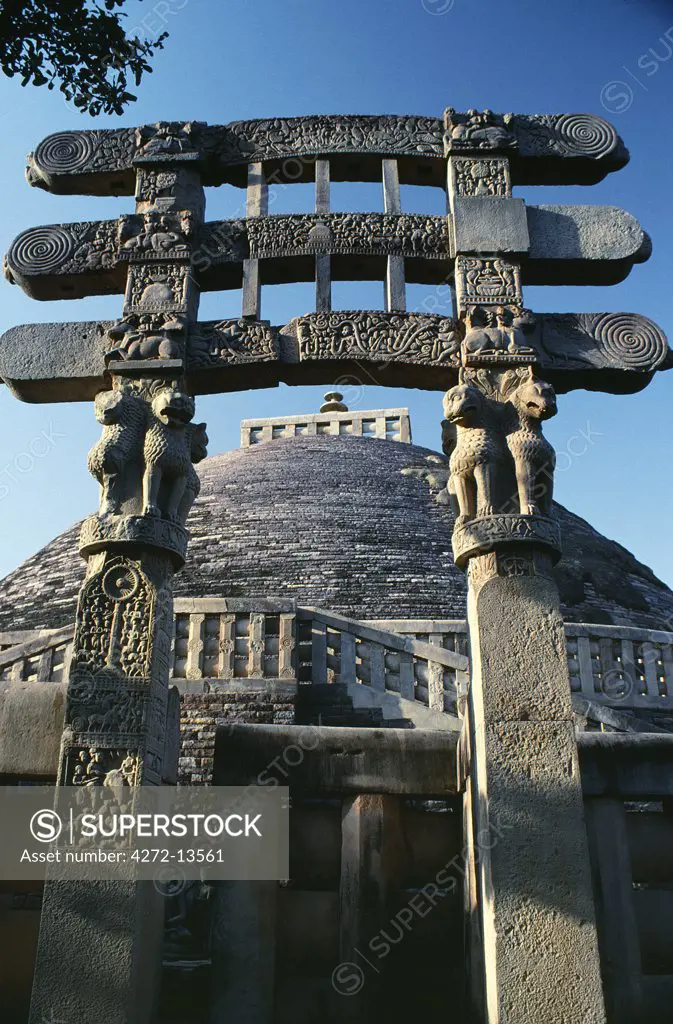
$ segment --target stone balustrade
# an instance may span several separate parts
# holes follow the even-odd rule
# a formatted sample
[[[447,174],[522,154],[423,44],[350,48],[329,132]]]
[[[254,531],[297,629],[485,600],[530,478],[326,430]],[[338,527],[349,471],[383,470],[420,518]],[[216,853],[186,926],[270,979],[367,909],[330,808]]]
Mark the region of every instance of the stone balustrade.
[[[293,601],[252,601],[241,599],[176,599],[174,637],[171,658],[171,682],[183,692],[200,692],[217,684],[278,680],[287,683],[342,683],[367,690],[368,702],[383,694],[393,694],[434,711],[456,714],[457,691],[468,675],[466,622],[459,620],[388,620],[360,622],[317,608],[297,608]],[[618,709],[673,710],[673,632],[569,622],[566,626],[571,692],[589,701]],[[73,627],[67,626],[55,631],[17,631],[0,633],[0,682],[64,682],[71,654]]]

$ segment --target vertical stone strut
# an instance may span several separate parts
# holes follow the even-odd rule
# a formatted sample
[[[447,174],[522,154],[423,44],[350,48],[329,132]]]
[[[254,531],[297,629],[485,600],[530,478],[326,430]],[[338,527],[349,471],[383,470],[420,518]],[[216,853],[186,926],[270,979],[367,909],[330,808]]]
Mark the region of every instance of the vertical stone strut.
[[[331,312],[331,254],[323,253],[315,256],[316,288],[316,312]],[[330,160],[318,159],[315,162],[315,209],[317,214],[328,214],[330,210]]]
[[[177,754],[169,695],[169,659],[173,619],[171,578],[184,562],[187,547],[186,518],[200,486],[193,464],[206,455],[205,424],[193,424],[194,400],[187,392],[184,374],[188,331],[197,314],[199,294],[190,269],[194,242],[204,218],[204,194],[187,129],[163,123],[138,130],[136,213],[121,220],[118,249],[129,265],[123,318],[108,331],[107,365],[113,389],[97,394],[94,407],[103,435],[89,455],[89,468],[101,485],[100,512],[83,523],[80,551],[88,559],[86,579],[79,596],[58,781],[61,786],[157,785],[176,782]],[[145,1024],[151,1018],[158,990],[163,932],[163,898],[151,883],[135,881],[130,870],[128,880],[104,882],[48,882],[45,892],[30,1021],[39,1024],[54,1013],[66,1020],[95,1020],[104,1024]]]
[[[490,1024],[533,1024],[556,1021],[566,1024],[602,1024],[605,1020],[587,839],[559,595],[550,570],[560,555],[560,540],[552,509],[554,452],[542,434],[542,422],[557,412],[552,386],[537,377],[537,356],[528,340],[536,322],[523,305],[519,258],[529,250],[527,223],[522,201],[512,198],[508,155],[518,144],[507,119],[473,111],[461,116],[448,109],[445,116],[449,203],[452,215],[456,313],[464,325],[459,384],[444,396],[444,447],[450,458],[449,494],[457,517],[453,541],[456,563],[467,569],[471,675],[466,712],[468,762],[466,816],[471,863],[468,867],[479,911],[470,950],[483,950],[483,964],[471,965],[476,1016]]]

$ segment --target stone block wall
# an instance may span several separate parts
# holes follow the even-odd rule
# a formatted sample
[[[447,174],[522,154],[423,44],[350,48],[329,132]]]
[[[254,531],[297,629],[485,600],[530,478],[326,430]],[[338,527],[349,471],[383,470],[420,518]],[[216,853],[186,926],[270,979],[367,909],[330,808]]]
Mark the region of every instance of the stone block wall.
[[[181,701],[181,745],[178,774],[178,783],[184,785],[211,784],[212,780],[216,727],[233,723],[279,725],[294,724],[295,697],[294,688],[286,687],[276,690],[266,688],[237,692],[225,691],[183,694]]]

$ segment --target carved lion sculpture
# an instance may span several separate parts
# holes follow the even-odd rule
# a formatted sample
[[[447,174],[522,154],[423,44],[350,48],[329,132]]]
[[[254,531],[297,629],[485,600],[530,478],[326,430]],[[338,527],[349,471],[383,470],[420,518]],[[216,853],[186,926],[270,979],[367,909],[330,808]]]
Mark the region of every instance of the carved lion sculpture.
[[[557,411],[556,397],[553,387],[544,381],[537,380],[532,376],[522,384],[508,397],[515,412],[510,429],[507,434],[507,445],[514,460],[520,511],[524,515],[551,515],[553,494],[553,477],[556,459],[554,448],[542,435],[542,421],[553,417]]]
[[[192,465],[189,467],[184,494],[179,507],[179,521],[185,525],[189,512],[201,489],[201,481],[193,465],[202,461],[206,458],[207,454],[208,437],[205,423],[190,424],[190,449]]]
[[[446,420],[455,425],[456,431],[455,444],[450,456],[450,470],[449,493],[454,502],[458,526],[477,516],[485,516],[495,514],[500,476],[509,461],[509,455],[495,410],[477,388],[461,383],[447,392],[444,398],[444,413]]]
[[[122,510],[124,476],[131,464],[141,459],[147,414],[147,404],[139,397],[120,391],[114,390],[96,394],[94,406],[96,418],[103,426],[102,438],[89,452],[88,461],[89,470],[101,485],[100,515],[119,514]]]
[[[145,436],[144,450],[145,470],[143,485],[143,502],[145,514],[163,517],[175,522],[180,522],[180,506],[185,494],[192,465],[191,455],[192,433],[189,426],[195,410],[193,397],[167,385],[157,393],[152,401],[150,423]]]

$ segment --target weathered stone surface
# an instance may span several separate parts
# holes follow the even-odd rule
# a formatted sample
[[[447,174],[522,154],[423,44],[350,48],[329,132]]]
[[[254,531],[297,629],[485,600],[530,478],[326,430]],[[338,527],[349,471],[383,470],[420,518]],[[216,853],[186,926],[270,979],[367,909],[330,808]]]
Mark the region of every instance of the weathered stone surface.
[[[446,259],[450,256],[449,221],[443,217],[365,213],[282,215],[208,223],[193,237],[191,263],[194,274],[203,290],[239,287],[242,262],[249,257],[271,261],[266,269],[267,283],[314,279],[315,266],[299,259],[292,269],[275,266],[273,260],[332,252],[346,256],[339,274],[345,280],[356,280],[373,276],[361,258],[399,255],[408,258],[407,281],[440,284],[446,279]],[[633,216],[615,207],[569,206],[528,206],[526,211],[530,244],[524,265],[526,281],[532,284],[612,284],[625,278],[634,264],[648,259],[652,248],[649,239]],[[124,292],[130,255],[120,241],[127,220],[51,225],[28,229],[15,239],[6,257],[5,275],[33,297],[44,300]],[[154,255],[165,259],[190,259],[189,253],[162,252]],[[170,276],[174,265],[157,263],[154,272]],[[513,228],[518,239],[525,231],[519,215]]]
[[[212,1020],[235,1020],[241,1024],[265,1024],[272,1018],[276,977],[276,924],[278,893],[278,882],[218,882],[214,888],[214,905],[212,925],[213,945],[213,976],[211,1007]]]
[[[471,857],[477,867],[485,972],[486,1020],[495,1022],[506,1017],[511,1024],[558,1020],[573,1024],[603,1024],[605,1019],[591,875],[564,639],[557,589],[551,577],[549,558],[514,549],[516,555],[527,568],[526,574],[509,575],[500,563],[508,551],[473,558],[469,569],[468,622],[470,634],[471,674],[469,697],[469,728],[472,763],[470,784],[475,798]]]
[[[530,238],[525,204],[522,199],[485,196],[462,196],[455,199],[452,205],[452,234],[451,239],[452,253],[527,253],[530,248]]]
[[[539,516],[524,516],[517,514],[500,514],[476,519],[455,528],[453,536],[454,556],[458,565],[464,568],[471,558],[508,544],[522,544],[527,547],[542,547],[551,552],[557,561],[561,552],[560,528],[555,520]],[[516,557],[512,556],[515,561],[512,566],[512,575],[516,574]]]
[[[634,264],[646,261],[651,256],[651,241],[635,218],[617,207],[540,205],[526,207],[530,237],[530,248],[524,276],[528,284],[588,283],[605,285],[617,283],[625,278]],[[590,275],[583,281],[583,273]]]
[[[220,127],[201,123],[175,124],[176,149],[197,151],[205,185],[215,185],[227,181],[243,185],[247,163],[313,155],[332,155],[334,181],[340,178],[339,154],[359,153],[404,158],[406,176],[410,183],[442,182],[445,129],[440,118],[417,116],[327,115],[323,116],[235,122]],[[512,163],[516,183],[593,183],[627,163],[628,154],[612,126],[594,114],[511,115],[507,130],[513,136]],[[134,161],[147,152],[150,132],[133,128],[98,131],[65,131],[46,137],[29,158],[28,176],[30,183],[60,194],[133,194]],[[298,173],[308,181],[312,167],[280,168],[278,180],[295,180]],[[363,166],[364,181],[378,174],[375,167]],[[467,120],[468,115],[458,115],[458,119]]]
[[[346,375],[365,365],[382,384],[444,390],[457,382],[462,329],[454,319],[426,314],[342,311],[299,317],[283,327],[273,327],[266,322],[236,319],[198,323],[192,330],[187,347],[188,380],[194,393],[200,394],[279,384],[332,383],[335,373]],[[668,368],[672,361],[666,337],[657,324],[640,314],[618,313],[534,314],[523,338],[545,378],[561,393],[578,388],[623,393],[638,391],[645,387],[654,371]],[[20,399],[32,402],[75,401],[92,400],[97,392],[108,387],[105,354],[112,322],[27,325],[10,329],[0,339],[0,376]],[[502,333],[502,349],[509,344],[511,331]],[[254,379],[248,373],[254,367]]]
[[[65,1021],[95,1019],[102,1024],[145,1024],[151,1017],[160,975],[164,898],[152,882],[128,881],[70,882],[50,881],[45,890],[41,920],[39,959],[31,1006],[31,1020],[38,1024],[53,1017],[57,1010]]]
[[[586,833],[573,724],[518,722],[487,724],[476,745],[483,748],[479,768],[488,776],[479,796],[488,798],[488,817],[498,836],[481,849],[483,883],[485,952],[489,1020],[507,1019],[512,1022],[562,1021],[566,1024],[599,1024],[605,1021]]]
[[[507,555],[499,552],[497,558],[501,573],[488,580],[472,600],[481,628],[479,636],[472,634],[472,670],[475,677],[484,676],[486,681],[480,696],[480,721],[485,725],[501,722],[517,721],[521,722],[572,721],[573,717],[567,673],[565,635],[558,603],[558,593],[554,580],[545,574],[533,575],[536,568],[532,560],[529,575],[508,575]],[[522,564],[528,559],[519,557]],[[498,680],[496,685],[488,680]],[[501,641],[506,635],[507,643]]]
[[[104,384],[106,340],[104,335],[113,322],[83,322],[75,323],[32,324],[12,328],[5,333],[0,341],[0,361],[6,373],[3,379],[19,398],[30,401],[58,401],[60,395],[69,394],[69,400],[92,400]]]
[[[256,782],[265,772],[274,777],[268,766],[285,751],[288,764],[292,763],[292,790],[312,793],[391,793],[442,796],[457,793],[456,754],[458,739],[457,733],[416,729],[385,729],[379,730],[331,727],[250,725],[231,724],[217,729],[214,785],[246,785]]]
[[[0,774],[21,777],[55,777],[58,769],[58,762],[65,707],[66,684],[20,683],[0,684]]]

